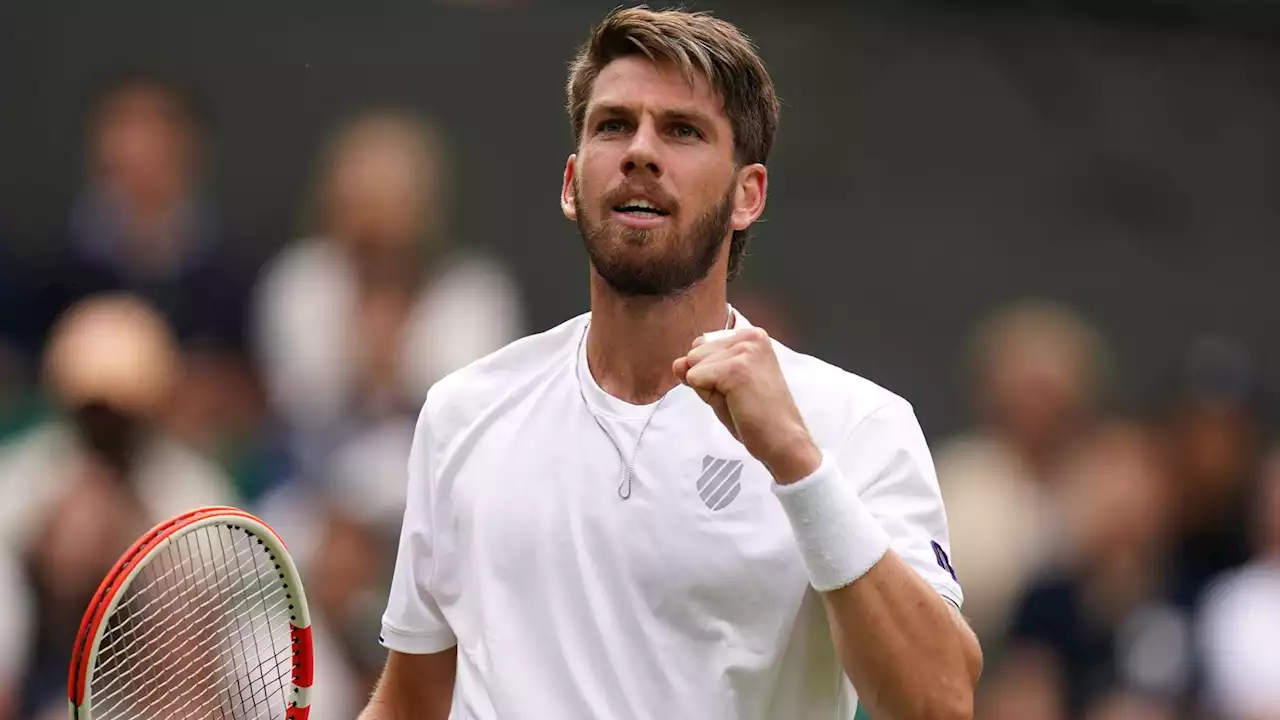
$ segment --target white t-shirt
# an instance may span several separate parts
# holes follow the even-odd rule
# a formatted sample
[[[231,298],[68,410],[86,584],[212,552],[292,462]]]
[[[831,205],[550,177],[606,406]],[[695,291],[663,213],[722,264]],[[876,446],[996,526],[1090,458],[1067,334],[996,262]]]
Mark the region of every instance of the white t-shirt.
[[[309,239],[287,247],[264,269],[255,311],[257,349],[271,400],[292,426],[309,433],[322,432],[345,415],[353,395],[357,395],[363,346],[360,341],[359,288],[351,262],[335,240]],[[407,398],[421,399],[435,380],[498,348],[522,334],[521,304],[517,287],[503,266],[479,255],[463,254],[445,259],[417,297],[403,329],[395,368],[397,387]]]
[[[692,389],[679,385],[655,406],[633,406],[604,393],[586,369],[584,343],[587,314],[546,332],[527,337],[445,378],[431,389],[419,420],[410,457],[408,498],[400,547],[381,639],[387,648],[405,653],[434,653],[459,645],[452,719],[532,718],[848,720],[857,702],[836,655],[820,597],[811,587],[789,523],[772,489],[772,477],[725,429]],[[959,608],[962,591],[949,570],[947,522],[929,451],[911,407],[903,399],[862,378],[775,344],[784,374],[812,435],[831,454],[891,537],[897,554]],[[620,497],[624,463],[602,424],[635,467],[629,499]]]
[[[1205,667],[1207,694],[1212,705],[1225,718],[1261,718],[1280,710],[1280,665],[1276,661],[1276,650],[1280,642],[1280,562],[1259,560],[1226,574],[1212,585],[1206,593],[1200,620],[1199,639]]]

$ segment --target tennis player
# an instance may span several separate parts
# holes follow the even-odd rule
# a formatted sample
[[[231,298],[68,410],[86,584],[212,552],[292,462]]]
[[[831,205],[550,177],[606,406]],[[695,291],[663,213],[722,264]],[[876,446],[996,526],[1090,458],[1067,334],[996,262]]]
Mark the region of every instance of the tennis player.
[[[590,312],[544,333],[524,338],[444,379],[430,391],[416,429],[402,538],[381,637],[390,657],[363,719],[849,720],[860,700],[875,720],[969,718],[982,655],[958,611],[963,597],[947,556],[947,522],[927,444],[909,403],[867,380],[779,345],[727,304],[727,283],[739,267],[748,229],[765,210],[767,167],[780,108],[770,77],[750,41],[732,25],[704,14],[628,8],[607,16],[572,63],[567,104],[578,146],[565,165],[560,201],[564,215],[577,223],[590,258]]]

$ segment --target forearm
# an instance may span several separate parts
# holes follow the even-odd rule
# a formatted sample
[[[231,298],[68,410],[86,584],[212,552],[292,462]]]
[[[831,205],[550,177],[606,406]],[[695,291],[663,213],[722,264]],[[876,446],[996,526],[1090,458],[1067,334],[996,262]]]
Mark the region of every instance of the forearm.
[[[385,676],[379,683],[362,713],[358,716],[357,720],[410,720],[417,716],[414,709],[405,702],[405,695],[392,690],[387,687]],[[447,713],[442,715],[433,714],[428,716],[434,720],[443,720],[447,717]]]
[[[981,655],[975,638],[957,611],[891,550],[861,578],[839,589],[823,593],[831,630],[841,660],[862,701],[876,720],[899,720],[969,718],[973,717],[973,690],[981,669]]]
[[[398,706],[394,703],[379,699],[375,695],[356,720],[447,720],[449,713],[448,707],[442,713],[421,714]]]
[[[441,699],[434,703],[425,703],[411,706],[401,699],[376,689],[367,705],[356,720],[447,720],[450,713],[449,701]]]
[[[440,653],[420,655],[410,655],[393,652],[389,654],[387,665],[364,711],[358,716],[358,720],[446,720],[450,715],[456,666],[456,647]]]
[[[388,702],[375,691],[369,702],[357,720],[407,720],[408,715],[399,712],[394,704]]]

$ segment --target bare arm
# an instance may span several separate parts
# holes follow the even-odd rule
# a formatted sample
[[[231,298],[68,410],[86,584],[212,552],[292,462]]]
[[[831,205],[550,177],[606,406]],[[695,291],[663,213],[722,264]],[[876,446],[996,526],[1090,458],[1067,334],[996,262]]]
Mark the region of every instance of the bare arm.
[[[823,594],[833,637],[846,672],[873,718],[888,720],[947,720],[973,717],[973,694],[982,666],[982,656],[978,641],[955,607],[949,604],[891,550],[861,578],[847,586]]]
[[[391,651],[380,680],[367,706],[357,720],[447,720],[451,708],[456,668],[456,647],[434,654],[413,655]]]

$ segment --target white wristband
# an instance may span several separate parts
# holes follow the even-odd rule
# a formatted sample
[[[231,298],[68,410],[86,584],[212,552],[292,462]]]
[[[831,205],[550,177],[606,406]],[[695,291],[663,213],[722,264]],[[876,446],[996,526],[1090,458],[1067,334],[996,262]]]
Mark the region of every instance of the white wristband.
[[[800,481],[785,485],[775,484],[773,489],[791,523],[813,587],[819,591],[826,592],[846,586],[861,577],[885,555],[891,544],[889,536],[858,496],[852,485],[843,475],[834,461],[824,452],[822,463],[817,471]]]

